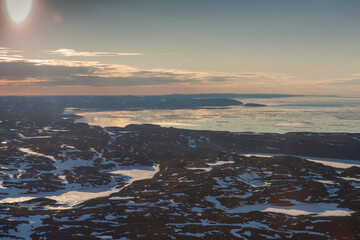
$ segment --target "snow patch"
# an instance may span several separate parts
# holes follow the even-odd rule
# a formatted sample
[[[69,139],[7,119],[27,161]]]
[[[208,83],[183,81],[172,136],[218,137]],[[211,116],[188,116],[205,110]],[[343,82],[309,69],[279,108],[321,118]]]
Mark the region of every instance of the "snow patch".
[[[292,200],[293,203],[297,203],[293,206],[275,206],[270,204],[266,204],[246,205],[235,208],[228,211],[230,213],[246,213],[256,211],[264,212],[279,213],[294,216],[304,215],[327,216],[349,216],[354,212],[349,209],[342,208],[338,208],[338,204],[334,203],[305,203],[299,202]]]
[[[47,155],[41,153],[35,152],[28,148],[19,148],[19,150],[30,155],[32,155],[44,157],[48,158],[54,162],[56,162],[56,160],[53,156]]]
[[[258,157],[269,158],[279,156],[288,156],[301,158],[310,161],[318,163],[336,168],[340,168],[344,169],[349,168],[354,166],[356,167],[360,167],[360,162],[357,160],[338,159],[328,158],[322,158],[307,156],[296,155],[278,154],[271,154],[256,153],[252,154],[241,154],[246,157],[251,157],[253,156]]]

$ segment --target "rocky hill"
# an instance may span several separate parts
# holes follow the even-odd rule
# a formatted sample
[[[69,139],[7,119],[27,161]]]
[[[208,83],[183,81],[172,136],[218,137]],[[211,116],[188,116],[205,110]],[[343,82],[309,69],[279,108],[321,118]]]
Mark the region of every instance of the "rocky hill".
[[[331,134],[309,133],[267,134],[239,133],[183,130],[152,125],[130,125],[124,128],[102,128],[74,122],[70,115],[56,121],[21,121],[3,120],[0,124],[0,239],[220,239],[360,239],[360,134]]]

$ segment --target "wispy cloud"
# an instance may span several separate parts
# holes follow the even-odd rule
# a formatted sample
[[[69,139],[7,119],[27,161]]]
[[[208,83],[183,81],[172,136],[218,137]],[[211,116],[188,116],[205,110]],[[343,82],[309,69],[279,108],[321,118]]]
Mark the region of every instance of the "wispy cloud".
[[[58,50],[53,50],[49,52],[52,54],[63,55],[69,57],[80,57],[78,56],[87,57],[99,57],[118,56],[138,56],[145,55],[142,53],[134,53],[114,52],[79,52],[72,49],[56,49]]]
[[[354,79],[349,79],[339,80],[333,81],[332,84],[345,85],[360,85],[360,78],[352,78]]]
[[[53,59],[29,59],[17,54],[16,52],[5,48],[0,48],[0,77],[1,85],[16,86],[22,85],[27,86],[78,86],[91,87],[126,86],[188,86],[194,84],[199,86],[236,85],[244,83],[254,83],[265,82],[272,83],[293,80],[294,78],[285,74],[260,72],[240,73],[206,72],[196,72],[171,69],[141,69],[126,65],[114,64],[104,64],[97,61],[77,61]]]
[[[352,74],[352,77],[348,78],[340,79],[331,80],[328,82],[329,84],[342,85],[360,85],[360,74]]]
[[[0,60],[5,59],[11,60],[12,59],[18,59],[23,57],[24,56],[18,54],[22,52],[23,51],[16,50],[12,50],[8,48],[2,47],[0,47]]]

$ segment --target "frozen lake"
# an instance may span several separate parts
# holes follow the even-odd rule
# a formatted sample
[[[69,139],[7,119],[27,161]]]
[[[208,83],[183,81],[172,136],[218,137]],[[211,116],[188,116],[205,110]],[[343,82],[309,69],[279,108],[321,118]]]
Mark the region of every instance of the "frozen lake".
[[[266,104],[266,107],[251,107],[237,106],[221,109],[204,109],[158,110],[118,111],[95,111],[83,109],[67,109],[65,113],[74,113],[83,117],[77,122],[85,122],[91,125],[98,125],[103,127],[114,126],[123,127],[129,124],[142,124],[147,123],[160,125],[164,127],[172,127],[196,130],[210,130],[240,132],[268,132],[275,133],[298,132],[339,132],[360,133],[360,98],[322,97],[292,97],[290,98],[256,99],[236,99],[246,103],[255,103]]]

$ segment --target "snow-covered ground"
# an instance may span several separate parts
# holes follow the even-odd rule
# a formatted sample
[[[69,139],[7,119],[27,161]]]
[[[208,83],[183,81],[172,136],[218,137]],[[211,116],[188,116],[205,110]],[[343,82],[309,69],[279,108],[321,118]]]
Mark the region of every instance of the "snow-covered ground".
[[[247,213],[255,211],[266,212],[280,213],[293,216],[305,215],[324,216],[349,216],[353,211],[349,209],[343,208],[339,208],[337,203],[306,203],[298,202],[294,200],[290,200],[295,204],[291,206],[277,206],[270,204],[260,204],[241,206],[227,211],[234,214],[239,213]]]
[[[349,168],[354,166],[359,167],[360,167],[360,161],[358,160],[337,159],[329,158],[322,158],[307,156],[296,155],[280,154],[257,153],[256,153],[253,153],[249,154],[243,154],[243,156],[249,157],[253,156],[260,157],[289,156],[301,158],[310,161],[318,163],[336,168]]]
[[[109,173],[116,175],[120,175],[128,177],[126,184],[121,188],[116,188],[116,185],[102,186],[84,188],[79,184],[68,184],[65,176],[61,175],[64,170],[68,170],[76,167],[89,166],[93,166],[93,161],[86,160],[68,157],[66,161],[57,160],[54,156],[48,155],[33,151],[29,148],[19,148],[19,151],[23,152],[27,155],[37,156],[47,158],[54,162],[55,170],[47,171],[50,173],[57,174],[65,185],[65,189],[54,192],[40,192],[32,194],[28,194],[24,195],[21,190],[14,188],[9,189],[0,184],[0,188],[5,190],[9,197],[7,197],[0,199],[0,203],[14,203],[23,202],[38,198],[46,198],[54,200],[62,206],[58,207],[48,207],[48,209],[64,209],[71,208],[80,203],[91,199],[108,196],[113,193],[121,191],[125,187],[130,185],[135,181],[151,178],[159,171],[159,165],[155,165],[154,167],[139,166],[133,167],[123,167]],[[67,150],[63,150],[61,155],[65,157],[69,153],[78,151],[74,146],[62,145],[67,148]],[[9,174],[13,181],[18,182],[21,180],[18,176],[15,180],[14,176]],[[16,171],[20,172],[24,172],[26,168],[26,163],[21,168]]]

